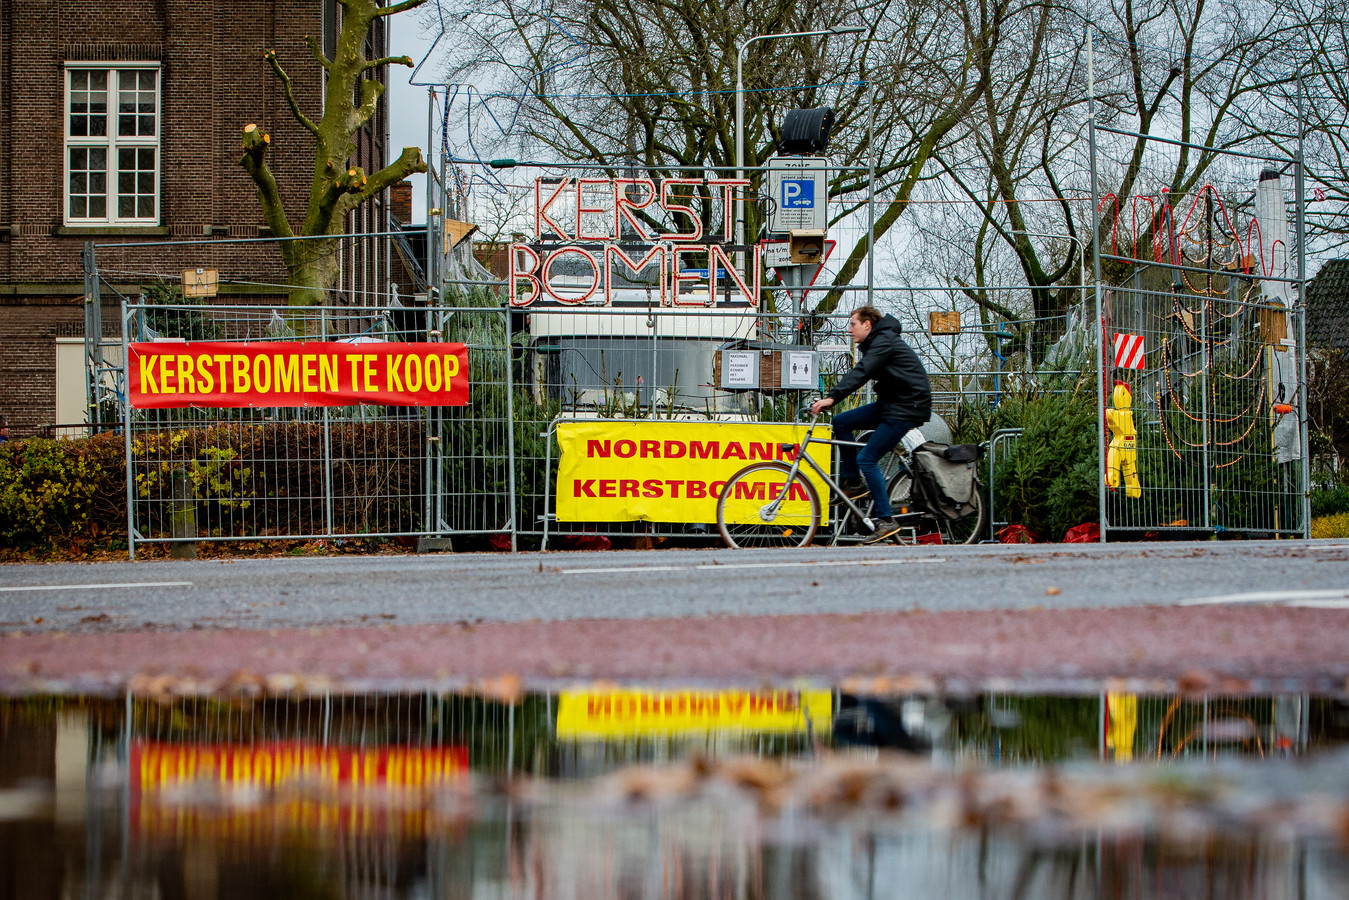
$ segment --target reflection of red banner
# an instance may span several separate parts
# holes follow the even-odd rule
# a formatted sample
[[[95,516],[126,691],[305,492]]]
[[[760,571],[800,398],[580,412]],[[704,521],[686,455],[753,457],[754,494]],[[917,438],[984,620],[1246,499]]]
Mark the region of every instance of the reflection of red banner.
[[[376,747],[326,746],[300,742],[280,742],[249,745],[134,742],[130,750],[132,789],[138,792],[155,791],[185,783],[205,780],[233,786],[252,786],[268,790],[293,782],[361,787],[371,785],[383,788],[433,786],[457,780],[467,768],[467,753],[463,747]]]
[[[260,342],[254,343],[157,341],[131,344],[128,365],[131,405],[137,408],[333,406],[368,404],[407,406],[457,406],[469,403],[468,349],[460,343],[314,342]]]
[[[131,819],[134,827],[148,835],[212,835],[263,841],[282,833],[330,828],[364,832],[394,831],[422,835],[430,827],[424,803],[393,802],[404,793],[410,797],[460,784],[468,768],[467,750],[461,747],[377,747],[325,746],[299,742],[279,742],[250,745],[212,744],[180,744],[141,741],[130,744]],[[165,804],[159,794],[193,786],[210,785],[229,797],[231,792],[242,789],[249,801],[222,810],[209,803],[201,807],[183,803],[180,796]]]

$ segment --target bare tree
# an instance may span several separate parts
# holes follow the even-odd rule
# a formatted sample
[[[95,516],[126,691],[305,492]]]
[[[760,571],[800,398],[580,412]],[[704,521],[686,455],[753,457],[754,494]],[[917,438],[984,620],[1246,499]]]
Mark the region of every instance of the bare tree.
[[[858,5],[837,0],[776,0],[755,4],[719,4],[688,0],[561,0],[544,8],[500,0],[461,9],[468,34],[448,61],[452,81],[490,80],[518,97],[518,107],[508,114],[516,125],[501,141],[618,171],[629,158],[666,176],[735,165],[735,65],[740,42],[747,37],[871,23],[866,36],[786,38],[749,44],[745,58],[745,164],[754,169],[775,152],[781,115],[787,108],[832,105],[836,115],[830,158],[845,168],[833,177],[830,196],[844,200],[837,220],[853,216],[865,205],[868,179],[858,168],[876,161],[876,191],[882,202],[875,231],[883,236],[902,215],[935,150],[948,135],[961,127],[986,85],[966,64],[969,46],[982,38],[987,26],[968,3],[870,1]],[[849,284],[869,253],[864,238],[848,249],[833,284]],[[747,213],[747,234],[752,241],[763,223],[763,209],[752,206]],[[841,291],[827,291],[817,309],[828,312],[838,304]]]
[[[1101,27],[1114,37],[1099,48],[1108,68],[1098,88],[1103,120],[1123,123],[1138,136],[1106,143],[1103,189],[1112,200],[1101,212],[1101,229],[1107,234],[1137,191],[1166,191],[1175,198],[1193,194],[1211,180],[1242,178],[1253,185],[1258,172],[1232,172],[1232,159],[1221,152],[1236,150],[1269,151],[1270,102],[1288,76],[1278,65],[1277,49],[1287,35],[1277,3],[1253,0],[1230,6],[1211,6],[1204,0],[1112,0],[1111,20]],[[1144,160],[1158,137],[1179,141],[1169,156]],[[1106,275],[1120,277],[1129,265],[1116,263]],[[1139,241],[1150,240],[1155,224]]]
[[[1279,49],[1280,69],[1286,77],[1279,103],[1280,119],[1269,132],[1270,139],[1287,155],[1303,152],[1310,196],[1306,197],[1309,244],[1326,252],[1342,252],[1349,240],[1349,135],[1343,125],[1349,117],[1349,72],[1344,64],[1349,57],[1349,4],[1344,0],[1291,0],[1284,8],[1283,37]]]
[[[264,56],[280,80],[290,111],[316,141],[314,176],[307,207],[298,231],[293,228],[266,159],[271,137],[252,123],[243,128],[241,165],[254,180],[267,225],[280,240],[279,246],[292,288],[289,298],[290,305],[319,305],[335,282],[338,271],[336,240],[284,240],[298,236],[313,237],[341,235],[347,213],[409,175],[427,170],[418,147],[404,148],[398,159],[371,175],[349,162],[355,151],[354,135],[372,119],[385,90],[384,84],[371,73],[388,64],[413,65],[409,56],[372,58],[366,56],[367,37],[376,20],[422,5],[427,0],[408,0],[383,7],[375,0],[338,0],[343,12],[334,58],[327,59],[315,38],[306,38],[315,62],[328,73],[322,117],[315,122],[301,109],[290,78],[271,49]]]
[[[1096,35],[1096,118],[1108,128],[1098,131],[1099,193],[1108,198],[1101,211],[1103,248],[1111,253],[1113,228],[1138,192],[1181,198],[1216,178],[1253,185],[1256,173],[1235,171],[1220,150],[1268,148],[1269,108],[1263,103],[1283,78],[1271,63],[1284,30],[1272,5],[1248,2],[1238,7],[1209,7],[1203,0],[1114,0],[1098,12],[1047,1],[1019,5],[1014,13],[988,16],[1002,26],[1000,41],[987,44],[972,60],[988,85],[977,108],[978,123],[936,153],[945,181],[984,222],[971,239],[969,270],[952,276],[984,312],[1006,322],[1016,336],[1008,347],[1030,352],[1033,362],[1041,361],[1059,332],[1059,317],[1077,298],[1082,248],[1089,243],[1095,213],[1083,199],[1089,196],[1087,137],[1086,28],[1089,21]],[[987,287],[990,270],[1006,276],[999,255],[1011,258],[1027,289],[1025,303],[1013,304]],[[1132,263],[1117,261],[1106,264],[1106,281],[1122,278]],[[1156,223],[1149,218],[1137,240],[1150,246]]]

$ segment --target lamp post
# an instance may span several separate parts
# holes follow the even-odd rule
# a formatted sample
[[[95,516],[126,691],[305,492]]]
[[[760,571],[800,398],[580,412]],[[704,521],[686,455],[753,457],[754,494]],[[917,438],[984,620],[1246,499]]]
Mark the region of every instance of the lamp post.
[[[772,39],[803,36],[854,34],[866,33],[867,29],[859,26],[835,26],[827,29],[798,32],[769,34],[753,36],[740,43],[737,54],[736,67],[736,110],[735,127],[736,149],[736,180],[744,180],[743,116],[744,112],[743,62],[746,50],[753,43]],[[743,196],[737,199],[737,243],[743,245],[745,240],[744,229]]]

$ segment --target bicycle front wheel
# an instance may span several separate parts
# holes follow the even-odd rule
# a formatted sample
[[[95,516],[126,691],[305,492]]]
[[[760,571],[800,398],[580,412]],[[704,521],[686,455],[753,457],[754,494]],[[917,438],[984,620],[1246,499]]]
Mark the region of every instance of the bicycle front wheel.
[[[788,464],[764,462],[745,466],[727,481],[718,499],[716,512],[718,529],[730,548],[803,547],[811,542],[821,521],[821,504],[815,486],[799,471],[793,476]]]

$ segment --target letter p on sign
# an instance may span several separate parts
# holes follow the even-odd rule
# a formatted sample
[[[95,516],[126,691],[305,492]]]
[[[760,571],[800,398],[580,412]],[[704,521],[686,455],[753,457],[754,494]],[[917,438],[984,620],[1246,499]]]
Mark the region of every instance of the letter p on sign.
[[[784,179],[781,184],[782,195],[781,204],[784,209],[814,208],[814,192],[815,184],[813,179]]]

